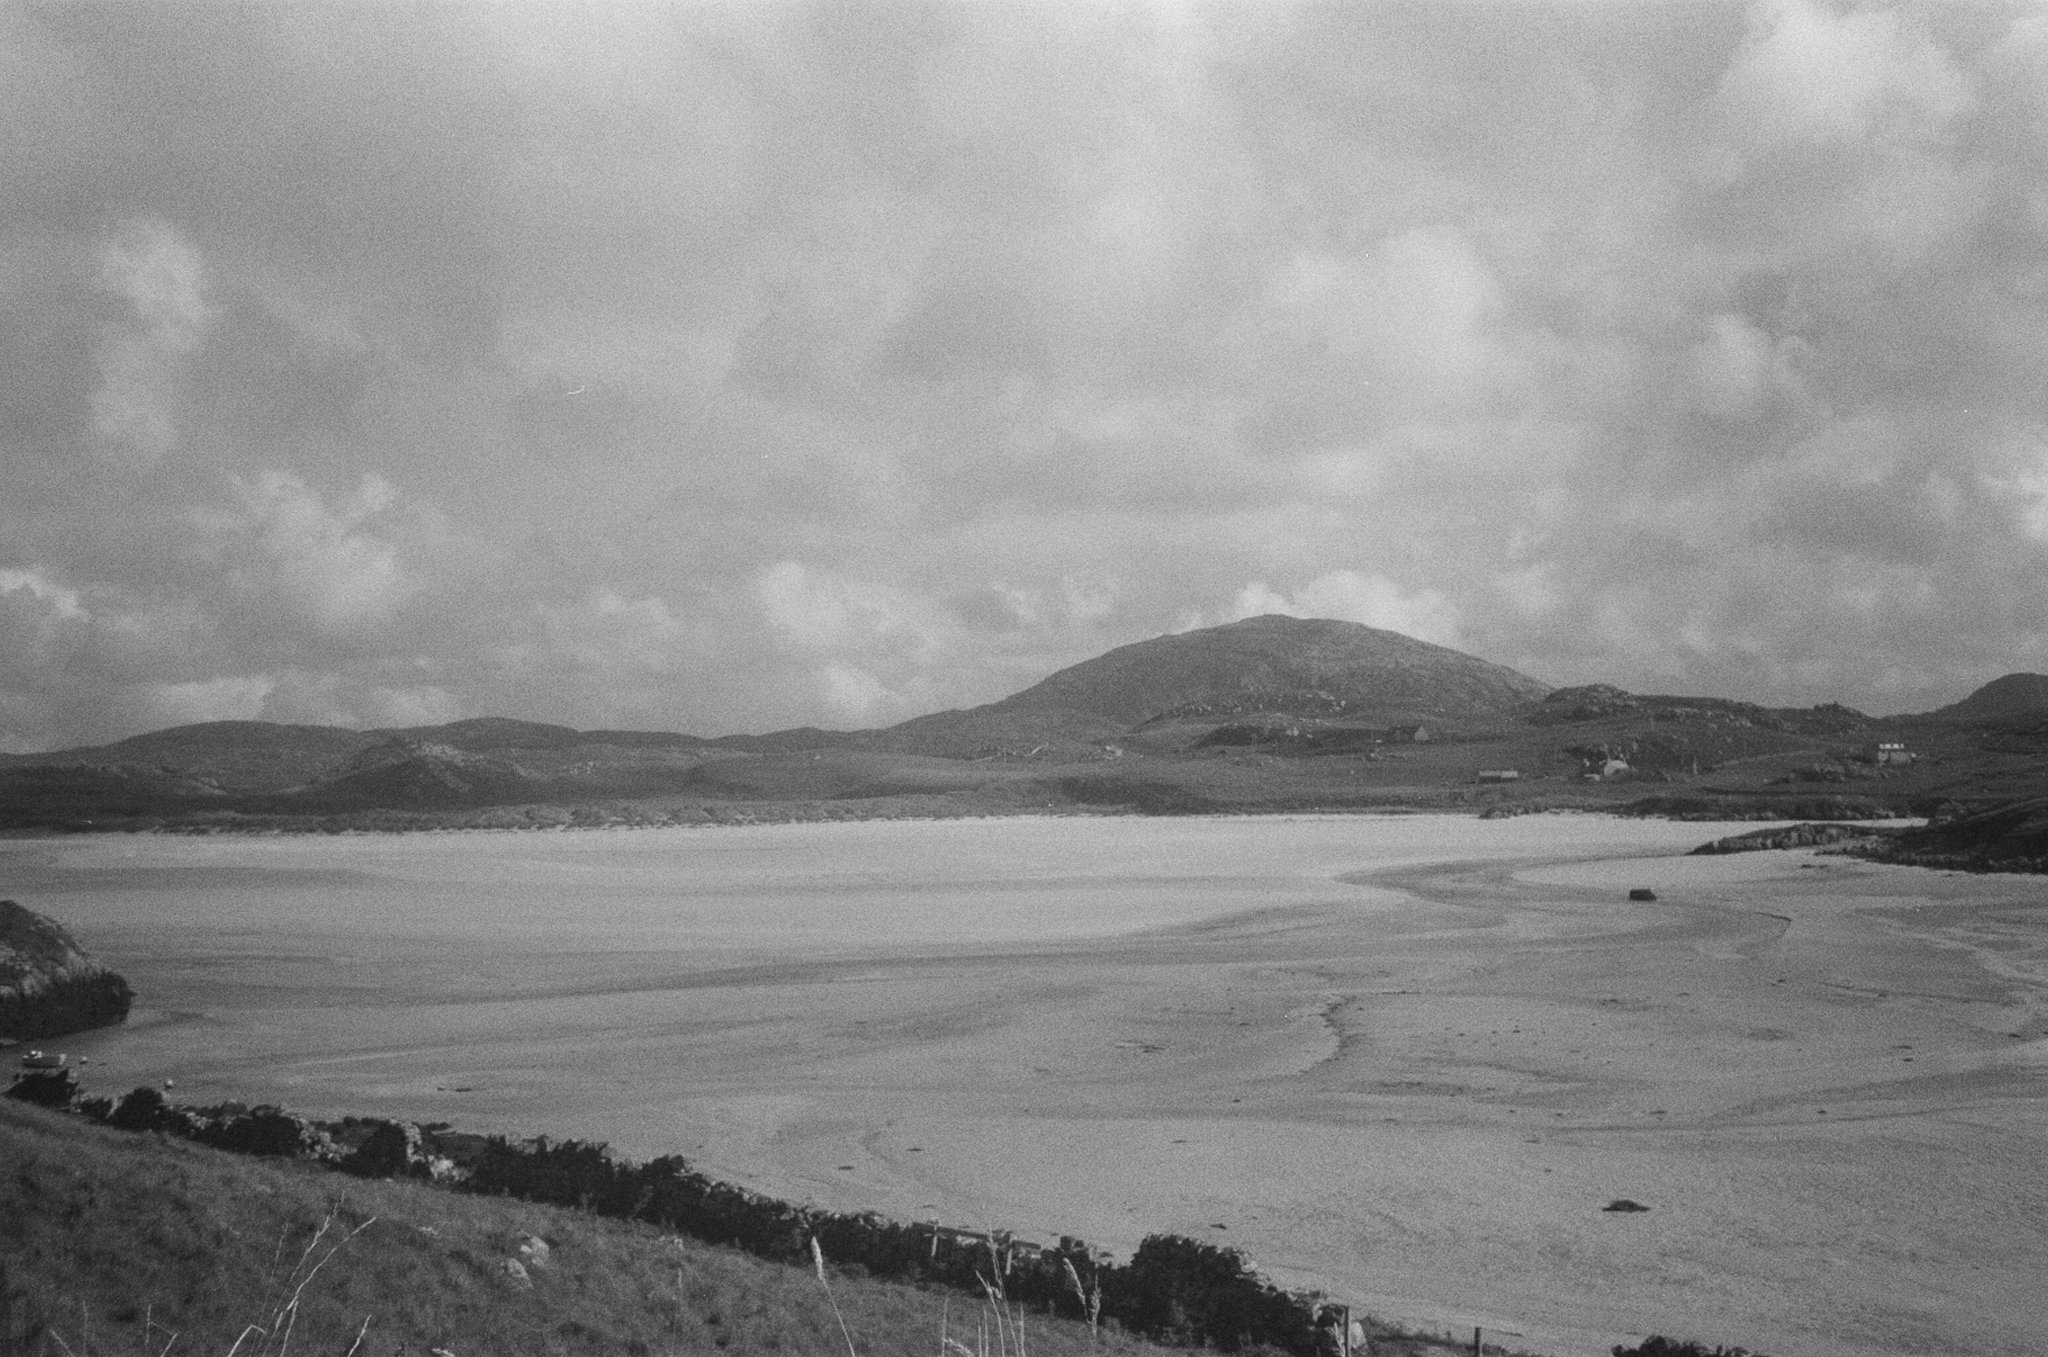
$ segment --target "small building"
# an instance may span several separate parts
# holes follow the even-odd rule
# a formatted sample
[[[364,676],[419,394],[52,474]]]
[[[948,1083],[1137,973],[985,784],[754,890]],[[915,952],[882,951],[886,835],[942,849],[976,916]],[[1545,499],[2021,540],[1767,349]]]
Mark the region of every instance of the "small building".
[[[1477,780],[1482,783],[1502,783],[1518,781],[1520,777],[1519,769],[1481,769],[1477,775]]]
[[[1879,742],[1873,752],[1874,761],[1881,766],[1889,764],[1909,766],[1915,762],[1916,757],[1903,742]]]

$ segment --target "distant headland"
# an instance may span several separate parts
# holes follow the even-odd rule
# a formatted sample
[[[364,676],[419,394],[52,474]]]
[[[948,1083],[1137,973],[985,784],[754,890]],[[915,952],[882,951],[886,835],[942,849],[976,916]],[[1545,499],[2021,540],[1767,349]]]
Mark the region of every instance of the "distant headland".
[[[11,900],[0,900],[0,1041],[17,1042],[59,1036],[125,1021],[133,996],[128,982],[89,957],[59,924]]]

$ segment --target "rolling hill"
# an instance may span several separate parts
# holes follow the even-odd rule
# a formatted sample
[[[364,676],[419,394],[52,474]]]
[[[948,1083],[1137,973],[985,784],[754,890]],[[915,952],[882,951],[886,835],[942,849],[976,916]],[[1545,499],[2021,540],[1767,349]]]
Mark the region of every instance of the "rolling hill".
[[[1926,714],[1925,719],[1950,723],[1963,723],[2002,720],[2017,717],[2048,716],[2048,675],[2021,672],[2007,675],[1987,683],[1960,701]]]
[[[1634,694],[1603,684],[1557,690],[1498,664],[1388,631],[1337,621],[1268,616],[1135,642],[1069,667],[994,703],[866,731],[795,730],[708,738],[669,731],[596,731],[491,716],[426,727],[363,730],[245,721],[192,724],[90,748],[0,757],[0,830],[505,827],[1009,813],[1182,813],[1402,807],[1635,808],[1646,813],[1802,818],[1984,808],[2003,800],[2048,793],[2048,676],[2014,673],[1926,716],[1875,718],[1839,705],[1786,710],[1715,697]],[[1912,762],[1879,761],[1877,744],[1911,744]]]
[[[1210,628],[1162,636],[1121,647],[1055,673],[1029,688],[983,707],[916,718],[883,732],[877,742],[889,748],[952,756],[1052,742],[1072,746],[1114,740],[1149,725],[1157,743],[1178,744],[1159,728],[1176,722],[1204,728],[1251,718],[1310,718],[1366,728],[1430,722],[1459,726],[1497,723],[1524,703],[1546,695],[1549,686],[1500,665],[1390,631],[1344,622],[1268,615]]]

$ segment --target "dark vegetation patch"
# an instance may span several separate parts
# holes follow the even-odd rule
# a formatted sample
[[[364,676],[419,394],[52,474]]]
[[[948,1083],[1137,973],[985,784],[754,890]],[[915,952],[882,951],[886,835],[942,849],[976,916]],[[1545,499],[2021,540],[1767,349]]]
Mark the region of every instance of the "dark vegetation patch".
[[[1148,815],[1190,815],[1216,813],[1227,807],[1207,796],[1174,782],[1162,779],[1135,778],[1104,774],[1061,778],[1054,784],[1061,796],[1079,805],[1095,807],[1116,807],[1132,813]]]
[[[1653,1335],[1637,1345],[1617,1345],[1612,1348],[1613,1357],[1766,1357],[1761,1353],[1753,1353],[1747,1349],[1739,1347],[1708,1346],[1698,1341],[1681,1341]]]

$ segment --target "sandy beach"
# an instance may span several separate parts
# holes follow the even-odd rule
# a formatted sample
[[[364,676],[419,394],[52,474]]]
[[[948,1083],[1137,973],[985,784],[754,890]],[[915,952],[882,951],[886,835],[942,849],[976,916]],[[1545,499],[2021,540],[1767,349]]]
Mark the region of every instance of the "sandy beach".
[[[0,845],[0,892],[63,919],[143,995],[130,1027],[75,1041],[98,1091],[174,1076],[181,1097],[445,1120],[467,1127],[605,1140],[634,1158],[680,1151],[715,1172],[783,1195],[1048,1239],[1067,1232],[1121,1252],[1166,1230],[1242,1247],[1274,1277],[1429,1327],[1486,1329],[1560,1357],[1657,1331],[1785,1354],[2004,1354],[2041,1345],[2034,1295],[2048,1268],[2048,919],[2037,880],[1928,873],[1800,852],[1692,859],[1684,850],[1739,827],[1548,816],[1496,822],[1419,816],[1212,820],[1035,820],[580,834],[256,840],[107,837]],[[1602,1211],[1625,1196],[1647,1212]]]

